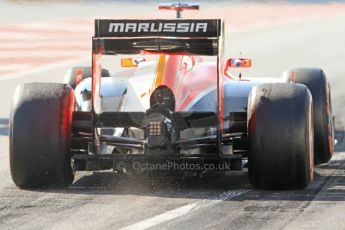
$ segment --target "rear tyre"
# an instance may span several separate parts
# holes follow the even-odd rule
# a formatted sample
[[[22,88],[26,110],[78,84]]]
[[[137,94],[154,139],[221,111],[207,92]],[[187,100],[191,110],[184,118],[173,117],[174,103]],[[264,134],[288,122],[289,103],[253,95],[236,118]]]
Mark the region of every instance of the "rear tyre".
[[[299,68],[285,71],[284,75],[288,82],[293,81],[297,83],[303,84],[308,87],[312,95],[313,101],[313,111],[314,133],[314,164],[316,165],[328,162],[331,158],[333,154],[334,148],[334,128],[332,110],[331,96],[330,85],[327,79],[323,70],[315,68]]]
[[[87,67],[83,66],[85,67],[74,67],[69,70],[66,74],[66,75],[64,79],[64,83],[70,85],[74,90],[80,81],[91,77],[92,75],[92,67]],[[102,68],[101,76],[104,77],[110,77],[110,72],[106,69],[104,69]],[[78,79],[77,73],[80,69],[81,73],[81,79]]]
[[[70,142],[72,114],[74,105],[74,92],[69,86],[61,84],[49,83],[28,83],[17,87],[13,100],[13,105],[10,120],[10,165],[11,175],[14,182],[18,187],[31,189],[31,188],[55,186],[68,186],[73,182],[74,176],[71,166],[70,151],[69,152]]]
[[[248,165],[248,170],[250,182],[255,188],[276,189],[301,189],[307,187],[312,180],[313,174],[313,137],[312,114],[312,98],[310,92],[305,86],[298,84],[277,83],[260,85],[253,88],[249,96],[248,107],[248,134],[249,142]]]

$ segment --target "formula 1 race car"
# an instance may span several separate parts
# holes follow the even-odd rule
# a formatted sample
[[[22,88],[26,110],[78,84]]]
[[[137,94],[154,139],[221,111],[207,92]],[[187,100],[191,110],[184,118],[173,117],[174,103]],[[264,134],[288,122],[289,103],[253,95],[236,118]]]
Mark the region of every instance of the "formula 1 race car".
[[[152,170],[159,171],[191,171],[202,172],[206,170],[241,170],[247,166],[250,182],[255,188],[274,189],[298,189],[307,187],[313,178],[313,165],[329,162],[333,154],[334,134],[330,87],[323,70],[314,68],[301,68],[284,71],[282,78],[262,78],[248,79],[232,75],[229,71],[234,68],[251,66],[251,59],[231,58],[223,61],[224,25],[221,19],[131,20],[96,19],[95,24],[95,34],[92,40],[92,67],[74,67],[66,77],[66,84],[48,83],[29,83],[18,86],[15,92],[10,120],[10,168],[13,181],[19,188],[32,188],[52,186],[69,186],[73,181],[75,171],[113,170],[118,172],[135,171],[140,173]],[[182,10],[199,8],[197,4],[164,4],[159,8],[177,10],[179,17]]]

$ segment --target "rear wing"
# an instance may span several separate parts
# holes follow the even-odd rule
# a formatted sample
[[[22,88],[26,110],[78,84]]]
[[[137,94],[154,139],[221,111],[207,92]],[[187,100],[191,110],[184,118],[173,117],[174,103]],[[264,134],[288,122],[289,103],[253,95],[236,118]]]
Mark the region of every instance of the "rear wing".
[[[219,41],[222,34],[222,22],[220,19],[208,20],[164,20],[160,19],[154,20],[119,20],[97,19],[95,22],[95,35],[93,38],[93,52],[104,54],[139,54],[145,52],[160,52],[169,53],[186,52],[192,55],[201,55],[218,56],[221,46]]]
[[[95,34],[93,38],[92,75],[92,101],[93,105],[92,109],[96,116],[101,114],[100,106],[101,98],[100,92],[101,78],[101,68],[100,59],[103,54],[109,55],[124,54],[140,54],[151,53],[189,55],[216,56],[217,74],[217,115],[218,119],[217,126],[217,144],[220,154],[220,148],[222,141],[223,125],[223,113],[222,109],[223,99],[223,90],[222,75],[223,71],[222,62],[224,35],[223,31],[224,27],[223,21],[219,19],[209,20],[192,20],[186,19],[180,20],[117,20],[99,19],[95,21]]]

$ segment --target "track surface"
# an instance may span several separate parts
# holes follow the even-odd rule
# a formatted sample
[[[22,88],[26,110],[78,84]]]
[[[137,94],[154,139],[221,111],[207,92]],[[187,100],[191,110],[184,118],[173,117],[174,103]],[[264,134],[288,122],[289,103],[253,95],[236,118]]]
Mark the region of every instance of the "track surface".
[[[128,176],[120,178],[109,172],[85,173],[78,173],[74,184],[69,189],[57,190],[25,191],[15,187],[10,178],[8,162],[8,120],[9,106],[15,85],[31,81],[50,81],[61,82],[65,71],[72,64],[58,64],[54,67],[49,66],[25,75],[18,74],[19,78],[0,77],[0,177],[0,229],[116,229],[120,228],[135,229],[141,228],[164,229],[268,229],[345,229],[345,146],[342,142],[345,104],[343,87],[345,68],[344,62],[345,52],[343,45],[345,41],[345,15],[328,16],[322,20],[312,17],[298,23],[287,23],[283,25],[272,25],[260,28],[249,27],[241,32],[231,31],[228,38],[231,50],[226,53],[236,56],[240,52],[253,58],[254,68],[244,73],[248,76],[279,76],[283,69],[298,66],[319,66],[325,69],[330,79],[333,89],[333,103],[339,131],[337,135],[340,142],[336,149],[336,153],[330,163],[316,168],[314,181],[306,190],[296,191],[269,191],[255,190],[249,185],[246,173],[234,174],[211,173],[200,179],[192,177],[185,178],[147,177],[139,179]]]

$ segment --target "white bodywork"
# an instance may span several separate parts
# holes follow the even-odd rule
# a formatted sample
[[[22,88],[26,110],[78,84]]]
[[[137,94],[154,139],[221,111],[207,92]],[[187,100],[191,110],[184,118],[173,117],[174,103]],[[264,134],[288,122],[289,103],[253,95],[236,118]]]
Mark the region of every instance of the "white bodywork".
[[[149,90],[152,86],[154,82],[156,74],[156,61],[151,61],[149,62],[141,62],[133,73],[133,76],[125,77],[118,76],[110,77],[103,77],[101,81],[101,106],[97,110],[100,112],[105,112],[124,111],[131,112],[146,111],[149,107]],[[239,80],[225,80],[224,82],[225,112],[245,110],[244,109],[247,105],[247,98],[253,86],[268,83],[286,82],[284,75],[282,78],[247,78]],[[91,104],[91,100],[85,100],[82,95],[85,90],[91,92],[91,87],[92,79],[88,77],[78,84],[75,90],[76,100],[78,107],[81,111],[90,111],[92,106]],[[193,105],[194,101],[184,110],[188,111]],[[203,95],[210,93],[215,90],[215,89],[204,92]],[[200,99],[204,96],[200,95],[201,96],[195,99]]]
[[[156,62],[144,62],[140,63],[131,77],[122,78],[121,76],[109,77],[103,77],[101,80],[101,103],[100,108],[96,109],[100,112],[129,111],[144,111],[149,108],[149,95],[148,91],[152,86],[155,76],[155,72]],[[81,111],[90,111],[92,106],[91,100],[85,100],[82,95],[85,90],[91,92],[92,78],[87,78],[80,82],[75,89],[76,100],[78,107]]]

